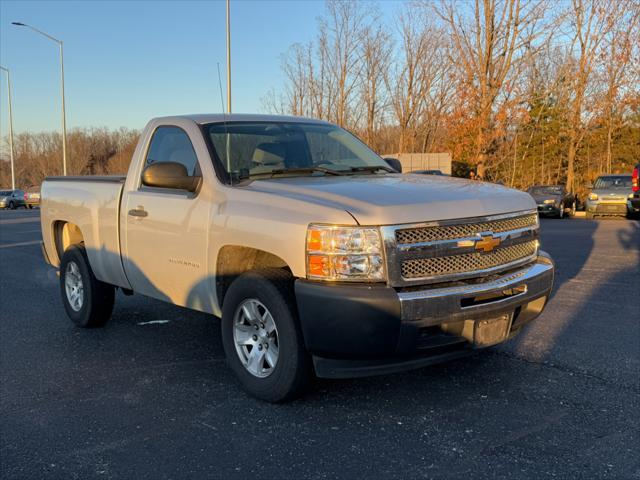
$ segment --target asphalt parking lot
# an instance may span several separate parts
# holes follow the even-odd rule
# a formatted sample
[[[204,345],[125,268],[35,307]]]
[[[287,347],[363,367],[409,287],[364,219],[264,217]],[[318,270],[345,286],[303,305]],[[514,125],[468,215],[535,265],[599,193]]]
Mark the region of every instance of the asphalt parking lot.
[[[268,405],[243,394],[224,362],[217,319],[136,295],[128,298],[119,294],[112,320],[102,329],[80,330],[67,319],[60,301],[56,273],[41,259],[38,211],[0,211],[0,478],[27,478],[152,478],[297,478],[458,478],[640,478],[640,222],[625,220],[542,220],[542,245],[557,261],[556,289],[545,313],[519,337],[500,347],[455,362],[397,375],[345,381],[318,381],[304,398],[285,405]]]

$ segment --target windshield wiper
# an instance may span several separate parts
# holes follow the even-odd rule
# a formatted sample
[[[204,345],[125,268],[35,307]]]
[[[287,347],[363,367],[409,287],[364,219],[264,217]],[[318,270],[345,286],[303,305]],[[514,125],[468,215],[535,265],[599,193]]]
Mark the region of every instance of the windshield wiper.
[[[351,167],[350,170],[352,172],[376,172],[380,170],[390,173],[399,173],[390,167],[384,166],[359,166],[357,167]]]
[[[270,174],[272,178],[275,175],[281,174],[296,173],[312,173],[319,172],[330,175],[344,175],[344,173],[334,170],[319,166],[315,166],[313,167],[285,168],[271,170],[270,172],[265,172],[265,176],[266,175]]]

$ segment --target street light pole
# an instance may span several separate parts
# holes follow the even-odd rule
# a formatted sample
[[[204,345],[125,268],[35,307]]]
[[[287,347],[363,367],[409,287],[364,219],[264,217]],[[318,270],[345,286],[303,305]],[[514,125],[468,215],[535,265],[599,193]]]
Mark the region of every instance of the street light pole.
[[[230,26],[230,0],[227,0],[226,5],[226,18],[227,50],[227,106],[228,112],[230,115],[232,111],[231,96],[231,49]]]
[[[15,190],[15,180],[14,157],[13,132],[12,108],[11,93],[10,72],[7,68],[0,66],[0,69],[5,72],[6,72],[7,78],[8,104],[9,124],[9,140],[10,154],[11,174],[12,190]]]
[[[61,104],[62,118],[62,142],[63,164],[63,175],[67,176],[66,136],[66,122],[65,99],[64,74],[63,42],[56,38],[30,25],[19,22],[12,22],[13,25],[26,27],[42,35],[58,44],[59,48],[61,79],[61,98],[62,106]]]

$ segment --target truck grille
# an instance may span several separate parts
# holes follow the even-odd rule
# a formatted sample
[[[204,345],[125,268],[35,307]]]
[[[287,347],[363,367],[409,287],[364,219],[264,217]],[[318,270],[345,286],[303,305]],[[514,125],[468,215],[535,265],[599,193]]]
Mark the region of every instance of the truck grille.
[[[483,232],[492,232],[497,233],[529,227],[537,226],[537,213],[533,213],[517,217],[486,222],[467,224],[404,229],[396,230],[396,239],[399,244],[410,244],[460,238],[469,237],[476,235]]]
[[[517,213],[477,218],[419,224],[382,227],[390,285],[397,287],[461,280],[493,274],[533,260],[537,254],[538,246],[538,216],[536,211],[526,211]]]
[[[531,241],[498,249],[488,254],[474,252],[466,254],[442,257],[427,258],[403,261],[401,267],[401,276],[406,279],[429,277],[440,275],[448,275],[473,271],[483,270],[511,263],[521,259],[529,257],[535,254],[537,249],[537,241]]]

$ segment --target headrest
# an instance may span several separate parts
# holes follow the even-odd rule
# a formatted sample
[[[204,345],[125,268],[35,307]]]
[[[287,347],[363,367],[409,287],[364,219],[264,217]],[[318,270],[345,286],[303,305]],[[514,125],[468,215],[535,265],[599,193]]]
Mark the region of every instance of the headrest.
[[[284,163],[286,153],[284,145],[280,143],[262,143],[255,148],[252,159],[253,162],[264,165],[276,165]]]

